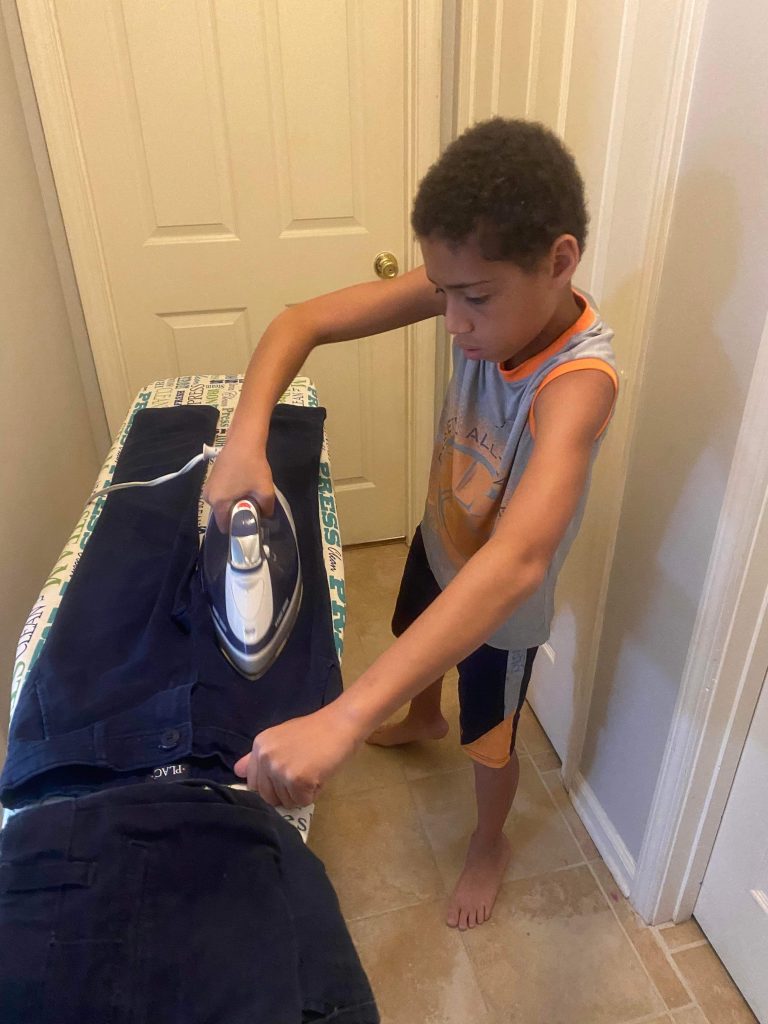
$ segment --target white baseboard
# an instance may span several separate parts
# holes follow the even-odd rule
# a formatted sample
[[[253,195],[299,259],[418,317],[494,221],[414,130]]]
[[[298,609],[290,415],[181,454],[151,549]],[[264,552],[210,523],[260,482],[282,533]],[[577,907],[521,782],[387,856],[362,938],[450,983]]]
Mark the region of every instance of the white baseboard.
[[[603,859],[623,894],[628,897],[636,869],[635,861],[628,849],[591,788],[581,774],[576,772],[570,796],[575,808]]]

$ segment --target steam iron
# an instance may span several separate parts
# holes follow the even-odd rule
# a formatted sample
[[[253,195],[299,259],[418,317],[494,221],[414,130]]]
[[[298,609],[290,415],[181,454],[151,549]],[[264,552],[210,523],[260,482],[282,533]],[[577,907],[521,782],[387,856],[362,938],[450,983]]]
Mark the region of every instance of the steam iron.
[[[302,599],[302,583],[295,525],[288,502],[281,492],[275,488],[275,508],[272,516],[264,517],[254,499],[243,498],[235,502],[230,513],[228,535],[220,532],[212,513],[207,524],[200,560],[203,587],[209,602],[220,648],[235,669],[248,679],[258,679],[270,668],[281,652],[296,621]]]

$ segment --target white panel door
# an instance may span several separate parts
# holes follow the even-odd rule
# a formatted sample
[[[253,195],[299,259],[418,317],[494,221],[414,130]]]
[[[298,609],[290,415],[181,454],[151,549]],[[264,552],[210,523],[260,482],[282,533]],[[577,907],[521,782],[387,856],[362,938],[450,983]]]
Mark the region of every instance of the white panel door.
[[[406,257],[405,132],[406,3],[322,0],[50,0],[55,40],[71,102],[119,343],[109,373],[119,363],[125,394],[107,402],[111,429],[116,430],[132,394],[149,380],[193,373],[242,373],[263,329],[282,307],[373,276],[373,259],[380,250],[391,250],[402,264]],[[404,331],[395,331],[372,342],[349,342],[314,353],[305,370],[315,378],[328,413],[328,428],[345,543],[399,536],[405,534],[406,366]],[[24,33],[30,33],[36,0],[19,0]]]
[[[768,1024],[768,686],[764,684],[694,912],[695,916],[734,980],[762,1024]]]

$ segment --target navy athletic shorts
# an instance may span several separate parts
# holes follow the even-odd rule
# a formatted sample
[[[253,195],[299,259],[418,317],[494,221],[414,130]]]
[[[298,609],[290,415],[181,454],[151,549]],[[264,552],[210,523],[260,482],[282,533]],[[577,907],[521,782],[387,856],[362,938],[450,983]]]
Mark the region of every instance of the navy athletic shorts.
[[[463,748],[474,761],[492,767],[502,767],[508,763],[514,749],[519,719],[526,696],[537,648],[507,651],[484,644],[458,664],[461,743]],[[392,632],[399,637],[442,592],[429,566],[420,528],[415,534],[408,554],[392,621]]]
[[[115,788],[77,798],[56,798],[14,814],[0,836],[0,1017],[5,1024],[302,1024],[377,1024],[379,1018],[373,997],[322,864],[304,844],[297,830],[253,793],[191,779],[167,785],[141,784]]]

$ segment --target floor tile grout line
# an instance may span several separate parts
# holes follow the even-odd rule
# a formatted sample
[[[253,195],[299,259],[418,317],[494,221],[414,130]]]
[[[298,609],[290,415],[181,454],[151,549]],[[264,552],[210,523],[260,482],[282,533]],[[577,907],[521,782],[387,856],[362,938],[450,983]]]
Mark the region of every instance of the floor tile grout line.
[[[531,758],[531,762],[556,811],[564,822],[573,840],[584,859],[584,863],[589,862],[586,854],[567,817],[557,804],[555,798],[543,776],[543,772]],[[566,790],[566,796],[570,799]],[[554,769],[547,769],[548,772]]]
[[[687,1010],[698,1009],[708,1022],[709,1019],[703,1013],[699,1004],[694,1001],[681,1007],[677,1007],[673,1010],[669,1009],[662,1011],[663,1015],[669,1017],[670,1020],[674,1021],[674,1015]],[[653,1014],[654,1013],[641,1017],[619,1022],[619,1024],[653,1024],[659,1017],[659,1013]]]
[[[547,870],[540,874],[528,875],[513,879],[502,884],[507,885],[513,882],[526,881],[580,868],[587,867],[591,874],[604,901],[625,937],[631,952],[639,963],[641,969],[648,979],[652,989],[657,995],[661,1005],[661,1009],[657,1009],[644,1016],[627,1021],[618,1022],[621,1024],[647,1024],[662,1015],[670,1016],[678,1010],[687,1009],[694,1005],[701,1009],[694,1000],[681,1007],[676,1007],[674,1011],[668,1007],[639,953],[606,895],[595,872],[591,868],[589,862],[583,861],[577,864]],[[469,929],[458,932],[471,963],[474,969],[474,958],[471,948],[467,945],[465,936],[475,929]],[[690,995],[689,989],[685,985],[685,991]]]
[[[378,910],[368,914],[359,915],[352,918],[344,917],[345,922],[349,925],[353,925],[359,922],[368,921],[376,919],[392,913],[421,906],[425,906],[431,903],[440,901],[444,899],[444,894],[434,894],[430,896],[411,902],[401,904],[382,910]]]
[[[446,769],[429,774],[410,778],[406,777],[408,784],[416,783],[428,778],[434,778],[440,776],[444,777],[447,776],[462,773],[466,773],[471,770],[471,763],[463,767]]]
[[[392,780],[388,782],[375,784],[364,788],[340,792],[336,792],[325,790],[325,796],[334,799],[344,799],[361,796],[408,783],[407,779],[404,777],[399,780]]]
[[[344,800],[374,794],[393,787],[398,786],[404,783],[397,781],[379,784],[364,788],[340,792],[336,792],[327,790],[324,793],[325,799],[340,800]],[[320,798],[322,799],[323,794],[321,791]]]
[[[657,929],[648,927],[648,931],[653,935],[655,940],[671,969],[680,982],[684,990],[691,998],[691,1004],[696,1006],[704,1012],[695,1000],[687,982],[680,969],[673,959],[672,953],[678,953],[681,949],[694,948],[699,945],[707,944],[707,940],[696,942],[672,951],[667,948]],[[600,881],[595,872],[589,867],[612,913],[625,935],[665,1008],[665,1012],[672,1012],[654,980],[612,904],[603,891]],[[555,803],[556,808],[563,818],[579,849],[584,852],[566,817]],[[543,777],[543,773],[532,759],[534,767],[554,803],[554,799]],[[592,861],[586,860],[587,866],[591,865]]]
[[[692,913],[691,917],[684,922],[679,922],[669,921],[656,926],[659,932],[666,932],[681,928],[685,924],[689,922],[694,922],[701,931],[701,929],[695,916]],[[703,941],[707,939],[702,930],[702,940],[693,940],[696,941]]]
[[[441,884],[444,888],[445,883],[437,861],[437,857],[421,815],[417,801],[409,783],[406,780],[406,784],[408,791],[408,796],[422,837],[430,853],[435,872]],[[448,895],[443,891],[442,896]]]
[[[409,780],[408,785],[409,796],[422,832],[433,859],[436,871],[443,886],[445,886],[445,881],[437,861],[437,857],[420,811],[419,806]],[[477,972],[475,964],[467,948],[460,930],[456,928],[469,965],[471,973],[481,997],[484,1008],[487,1016],[490,1012],[483,989],[480,977]],[[444,891],[441,895],[443,902],[443,912],[450,896],[450,892]],[[466,771],[466,769],[459,769],[456,771]],[[447,771],[447,775],[454,774]]]
[[[659,1013],[653,1013],[643,1016],[617,1022],[617,1024],[652,1024],[659,1019]],[[671,1021],[672,1020],[671,1011],[668,1010],[662,1011],[663,1015]]]
[[[522,875],[509,879],[501,884],[503,885],[522,880],[539,878],[551,874],[567,871],[574,868],[586,866],[588,862],[582,850],[565,817],[554,802],[545,784],[545,789],[553,804],[555,812],[564,820],[565,825],[575,844],[576,848],[581,855],[581,859],[572,863],[549,868],[545,870]],[[468,771],[467,767],[450,770],[440,774],[446,776]],[[409,788],[412,783],[421,781],[420,779],[408,780]],[[421,814],[416,803],[416,810],[421,822]],[[425,827],[426,836],[431,848],[431,841]],[[514,841],[513,835],[510,840]],[[429,776],[433,778],[437,776]]]
[[[704,939],[678,946],[673,949],[665,944],[662,933],[661,940],[667,953],[670,957],[678,953],[690,950],[701,946],[710,945],[709,941],[705,937]]]
[[[446,893],[442,892],[424,899],[388,908],[384,910],[350,918],[344,917],[348,926],[353,926],[359,922],[369,921],[404,910],[439,902],[445,909]],[[470,972],[479,993],[486,1016],[490,1015],[490,1009],[473,959],[463,940],[463,933],[457,929],[450,929],[456,932],[462,945]]]
[[[549,797],[556,814],[562,818],[568,831],[573,838],[576,848],[582,856],[582,860],[576,863],[555,868],[551,868],[544,872],[527,875],[509,881],[518,881],[566,871],[585,866],[587,863],[580,845],[573,834],[565,817],[555,803],[537,767],[534,763],[531,756],[526,752],[520,756],[527,758],[534,767],[546,792]],[[485,1005],[486,1011],[490,1012],[480,978],[477,973],[474,958],[465,940],[466,932],[473,929],[464,931],[456,929],[470,964],[472,971]],[[417,815],[424,830],[427,841],[434,855],[431,841],[424,825],[418,805],[411,790],[412,797]],[[445,772],[437,773],[435,775],[448,776],[469,771],[467,767],[457,769],[452,769]],[[420,781],[419,779],[408,779],[409,789],[412,783]]]
[[[596,872],[588,861],[588,866],[613,915],[641,965],[642,969],[648,977],[654,989],[658,994],[664,1008],[661,1012],[672,1014],[673,1008],[669,1007],[660,990],[646,966],[644,961],[611,901],[607,898]],[[666,955],[665,958],[670,965],[681,984],[685,993],[689,995],[691,1004],[697,1002],[696,1001],[687,983],[675,965],[671,963],[670,958]],[[685,1008],[690,1004],[685,1004],[685,1007],[675,1007],[674,1011]],[[652,929],[648,929],[652,934]],[[661,943],[656,943],[661,947]],[[666,952],[662,948],[662,953]]]
[[[693,1004],[704,1013],[693,996],[685,978],[672,956],[673,952],[677,953],[683,949],[694,948],[698,946],[707,944],[707,939],[689,944],[673,951],[668,949],[660,935],[654,935],[655,940],[671,969],[682,985],[684,990],[691,998],[691,1004],[676,1009],[683,1009]],[[640,962],[643,969],[661,1000],[666,1012],[672,1012],[650,973],[610,900],[604,892],[597,874],[591,867],[591,861],[584,859],[597,883],[601,893],[635,954]],[[533,761],[532,762],[539,776],[558,812],[564,820],[580,851],[584,852],[566,817],[556,804],[553,796],[543,777],[543,773]],[[652,934],[659,931],[649,927],[648,931]]]
[[[653,933],[657,943],[672,970],[676,975],[680,981],[684,989],[691,997],[692,1002],[696,1004],[701,1011],[707,1021],[710,1021],[694,995],[683,972],[674,959],[674,955],[682,950],[678,950],[670,951],[666,946],[658,931],[658,927],[647,926],[649,931]],[[695,943],[683,948],[696,948],[703,945],[710,945],[707,939],[702,942]]]

